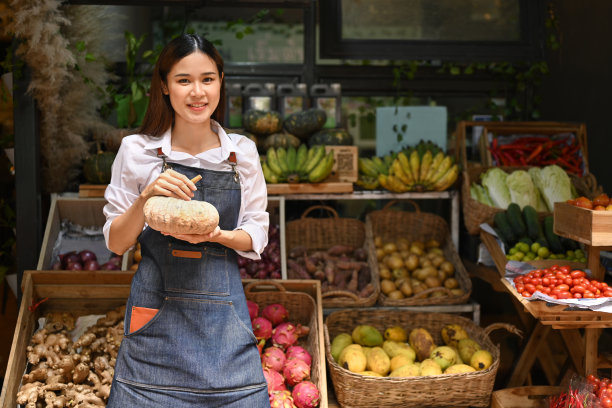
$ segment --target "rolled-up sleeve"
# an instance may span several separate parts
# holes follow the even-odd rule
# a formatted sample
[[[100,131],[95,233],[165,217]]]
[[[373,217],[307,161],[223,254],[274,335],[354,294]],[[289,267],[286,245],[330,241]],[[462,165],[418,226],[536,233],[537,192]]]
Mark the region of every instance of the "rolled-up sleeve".
[[[242,256],[256,260],[261,258],[260,256],[268,242],[269,213],[267,211],[267,206],[268,202],[266,185],[261,165],[255,144],[245,136],[239,146],[244,157],[238,157],[240,172],[242,187],[242,203],[241,207],[242,217],[236,229],[240,229],[248,233],[252,240],[252,252],[236,251]],[[243,162],[243,167],[239,164]]]

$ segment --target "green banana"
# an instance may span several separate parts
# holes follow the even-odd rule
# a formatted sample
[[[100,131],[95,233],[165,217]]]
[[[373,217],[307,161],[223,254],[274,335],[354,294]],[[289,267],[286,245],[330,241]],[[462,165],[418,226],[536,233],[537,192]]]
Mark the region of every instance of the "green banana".
[[[388,174],[388,167],[383,160],[383,159],[377,156],[373,156],[371,159],[377,169],[379,174],[389,175]]]
[[[308,175],[308,181],[312,183],[320,182],[327,178],[331,172],[333,165],[335,161],[334,159],[333,150],[330,150],[327,154]]]
[[[283,174],[287,174],[289,171],[287,157],[287,150],[286,150],[280,146],[276,151],[278,160],[278,163],[281,169]]]
[[[303,172],[306,161],[308,157],[308,152],[309,150],[306,144],[301,144],[297,150],[296,167],[295,169],[298,174]]]
[[[367,176],[372,177],[376,177],[379,173],[376,167],[370,158],[358,158],[358,168],[361,173]]]
[[[264,177],[267,183],[271,183],[273,184],[278,183],[279,179],[277,175],[272,171],[266,162],[263,162],[262,167]]]
[[[323,145],[312,146],[311,150],[315,150],[314,151],[313,157],[306,163],[304,170],[305,173],[308,174],[316,167],[325,156],[325,146]]]
[[[272,148],[269,148],[266,154],[266,161],[271,171],[275,173],[278,176],[282,176],[283,172],[279,164],[278,158],[274,147],[270,147]]]
[[[297,151],[294,146],[290,146],[287,151],[287,163],[289,172],[292,173],[296,170],[297,164]]]

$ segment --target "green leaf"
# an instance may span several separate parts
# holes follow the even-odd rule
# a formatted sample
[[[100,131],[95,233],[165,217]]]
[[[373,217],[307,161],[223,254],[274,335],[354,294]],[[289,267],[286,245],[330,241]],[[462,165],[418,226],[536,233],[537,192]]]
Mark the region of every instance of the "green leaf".
[[[237,32],[235,35],[236,38],[238,39],[242,39],[244,36],[245,35],[241,32]]]
[[[78,41],[75,45],[77,51],[82,52],[84,51],[86,46],[84,41]]]
[[[456,66],[454,66],[450,68],[450,74],[453,75],[459,75],[461,72],[460,68]]]
[[[85,57],[85,61],[90,62],[95,61],[96,59],[95,55],[91,53],[86,53]]]

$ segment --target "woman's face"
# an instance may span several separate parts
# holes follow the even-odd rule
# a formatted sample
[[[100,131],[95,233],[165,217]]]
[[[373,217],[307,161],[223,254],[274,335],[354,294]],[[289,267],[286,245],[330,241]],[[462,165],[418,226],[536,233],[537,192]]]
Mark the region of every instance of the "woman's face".
[[[167,77],[167,93],[175,113],[175,123],[181,121],[191,124],[204,124],[208,123],[219,102],[223,74],[219,74],[214,60],[204,53],[197,51],[179,60],[172,68]]]

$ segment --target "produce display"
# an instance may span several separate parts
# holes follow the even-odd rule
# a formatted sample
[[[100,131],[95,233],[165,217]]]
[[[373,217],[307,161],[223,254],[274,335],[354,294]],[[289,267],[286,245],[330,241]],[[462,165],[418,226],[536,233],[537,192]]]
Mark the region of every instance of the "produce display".
[[[322,129],[326,121],[327,117],[326,113],[324,110],[316,108],[311,108],[306,110],[296,112],[291,114],[286,117],[283,123],[283,128],[289,133],[296,136],[302,140],[305,141],[314,133]]]
[[[569,204],[579,207],[596,211],[612,211],[612,202],[609,197],[606,193],[602,193],[591,200],[589,198],[582,196],[578,197],[575,199],[570,199],[566,201]]]
[[[324,145],[318,145],[308,148],[306,144],[302,144],[297,148],[291,146],[287,149],[281,147],[268,149],[264,160],[262,157],[262,165],[263,173],[267,183],[297,183],[301,182],[318,183],[323,181],[331,174],[335,161],[333,149],[327,152]]]
[[[603,408],[612,408],[612,382],[610,378],[604,377],[599,377],[592,374],[586,377],[587,383],[592,386],[591,391],[594,400],[595,396],[599,401],[602,407]]]
[[[494,137],[491,144],[488,149],[492,157],[492,161],[495,166],[543,166],[553,164],[562,167],[565,171],[579,175],[583,175],[583,161],[580,143],[573,135],[556,137],[525,135],[514,136],[506,137],[502,136]]]
[[[568,266],[553,265],[550,268],[538,269],[533,270],[523,275],[519,275],[513,278],[513,282],[516,289],[523,297],[529,298],[537,291],[547,295],[555,299],[571,299],[612,297],[612,289],[604,282],[589,278],[585,272],[581,270],[573,270]]]
[[[289,251],[287,260],[288,274],[289,278],[304,279],[316,279],[321,281],[321,293],[332,291],[349,291],[361,297],[369,297],[374,291],[370,268],[367,261],[367,252],[365,248],[338,244],[324,250],[311,251],[304,247],[294,247]]]
[[[299,344],[299,339],[309,333],[310,329],[298,323],[292,323],[287,309],[281,303],[273,303],[262,307],[256,302],[247,300],[249,311],[254,333],[259,342],[262,366],[267,383],[271,407],[281,407],[314,408],[320,405],[320,392],[316,385],[310,381],[311,367],[313,357],[306,348]]]
[[[112,254],[109,260],[101,264],[99,262],[97,256],[93,251],[85,249],[78,252],[76,251],[71,251],[60,254],[57,261],[53,263],[51,269],[56,270],[87,270],[91,271],[98,270],[121,270],[122,257]]]
[[[557,165],[550,165],[542,168],[532,167],[527,170],[518,169],[509,173],[499,167],[493,167],[489,169],[480,176],[481,180],[480,184],[475,181],[470,184],[470,197],[483,204],[498,208],[505,209],[513,202],[524,208],[527,204],[533,207],[539,212],[553,212],[555,202],[564,202],[578,196],[567,172]]]
[[[414,296],[426,297],[457,296],[463,295],[464,291],[460,286],[458,280],[454,277],[455,267],[450,261],[446,259],[438,241],[432,239],[425,242],[417,240],[411,241],[402,237],[394,241],[385,241],[380,237],[375,237],[374,242],[379,272],[380,284],[382,293],[391,299],[402,299]]]
[[[76,342],[72,342],[70,333],[75,327],[75,317],[68,313],[52,313],[47,315],[45,326],[33,334],[27,350],[27,360],[31,367],[22,378],[22,384],[17,395],[17,403],[28,407],[105,407],[109,394],[114,371],[115,362],[124,331],[123,322],[125,306],[110,311],[82,334]]]
[[[452,186],[457,179],[459,173],[459,169],[452,156],[446,155],[434,142],[421,140],[416,146],[406,148],[397,153],[391,153],[383,157],[360,158],[358,162],[359,170],[359,177],[357,184],[365,189],[371,190],[381,187],[393,192],[399,193],[411,191],[443,191]]]
[[[282,279],[281,273],[280,232],[280,227],[275,224],[270,224],[268,234],[268,243],[261,255],[261,260],[254,260],[238,255],[238,263],[241,279]]]
[[[447,374],[461,374],[489,369],[493,362],[493,356],[489,351],[482,349],[481,345],[470,337],[463,327],[457,324],[446,325],[440,331],[444,344],[436,344],[432,335],[427,329],[421,327],[408,330],[400,326],[392,326],[385,329],[382,333],[373,326],[363,324],[355,326],[351,333],[346,332],[336,335],[331,342],[330,354],[341,367],[357,374],[379,377],[404,377],[429,376]]]
[[[547,215],[541,220],[534,207],[527,205],[521,210],[517,203],[510,203],[505,211],[498,212],[494,216],[494,229],[499,237],[508,249],[506,256],[507,260],[526,261],[548,259],[564,259],[572,261],[586,262],[586,254],[580,247],[578,242],[555,234],[553,229],[554,219],[552,215]]]

